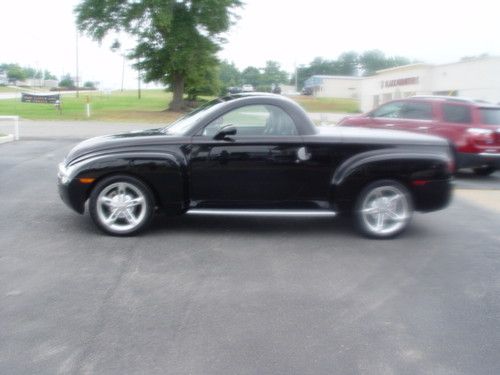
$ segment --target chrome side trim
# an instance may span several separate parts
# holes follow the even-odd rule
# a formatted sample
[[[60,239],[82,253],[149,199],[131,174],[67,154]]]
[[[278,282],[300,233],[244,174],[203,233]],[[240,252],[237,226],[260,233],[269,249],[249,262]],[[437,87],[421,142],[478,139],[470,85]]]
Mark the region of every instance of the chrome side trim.
[[[480,156],[489,157],[493,157],[500,158],[500,153],[490,153],[484,152],[479,154]]]
[[[261,210],[239,209],[191,209],[186,212],[187,214],[196,215],[209,215],[232,216],[266,216],[270,217],[281,216],[316,217],[334,217],[338,214],[334,211],[318,210]]]

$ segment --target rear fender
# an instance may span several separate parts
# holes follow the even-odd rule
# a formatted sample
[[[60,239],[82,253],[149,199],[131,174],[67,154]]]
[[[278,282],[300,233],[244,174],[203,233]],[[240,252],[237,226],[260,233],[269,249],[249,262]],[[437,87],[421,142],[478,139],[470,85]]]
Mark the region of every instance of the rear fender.
[[[413,150],[390,150],[384,149],[358,154],[344,161],[337,169],[333,176],[331,183],[333,197],[338,209],[342,211],[351,210],[359,193],[364,186],[373,181],[381,179],[391,179],[396,180],[408,187],[416,202],[417,210],[419,205],[418,192],[412,182],[419,181],[449,180],[451,176],[448,167],[451,158],[444,152],[437,151],[433,152],[420,152]]]

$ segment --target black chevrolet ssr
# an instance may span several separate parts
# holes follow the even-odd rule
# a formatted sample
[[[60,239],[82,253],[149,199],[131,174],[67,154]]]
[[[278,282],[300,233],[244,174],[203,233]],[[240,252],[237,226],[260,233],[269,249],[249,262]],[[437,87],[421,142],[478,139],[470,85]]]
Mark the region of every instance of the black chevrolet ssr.
[[[408,226],[414,210],[429,211],[443,208],[449,203],[454,160],[448,142],[440,138],[402,132],[342,127],[316,127],[302,108],[292,100],[272,94],[236,94],[211,101],[164,128],[92,138],[76,145],[59,166],[58,185],[63,202],[83,215],[86,201],[93,221],[104,232],[115,235],[132,235],[147,227],[156,211],[162,210],[168,214],[245,215],[263,215],[334,216],[340,213],[352,214],[362,233],[375,238],[394,237]]]

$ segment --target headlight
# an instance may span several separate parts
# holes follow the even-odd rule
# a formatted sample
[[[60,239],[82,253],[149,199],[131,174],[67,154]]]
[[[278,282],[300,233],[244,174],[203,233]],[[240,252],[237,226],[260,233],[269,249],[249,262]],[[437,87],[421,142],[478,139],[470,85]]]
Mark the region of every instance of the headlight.
[[[70,169],[65,167],[64,163],[60,163],[58,167],[58,177],[60,181],[63,184],[65,184],[69,183],[70,179]]]

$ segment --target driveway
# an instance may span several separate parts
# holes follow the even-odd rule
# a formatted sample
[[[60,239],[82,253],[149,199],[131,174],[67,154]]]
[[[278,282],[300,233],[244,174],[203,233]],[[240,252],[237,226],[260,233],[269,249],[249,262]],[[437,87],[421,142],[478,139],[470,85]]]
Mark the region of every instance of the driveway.
[[[16,143],[0,144],[0,374],[388,374],[500,374],[500,214],[458,196],[446,210],[428,214],[417,214],[410,229],[400,238],[388,241],[374,241],[359,237],[344,220],[330,220],[182,217],[177,218],[157,217],[151,230],[139,237],[117,238],[98,233],[87,215],[80,216],[63,205],[56,192],[56,166],[81,133],[74,132],[73,136],[53,138],[28,136]]]

